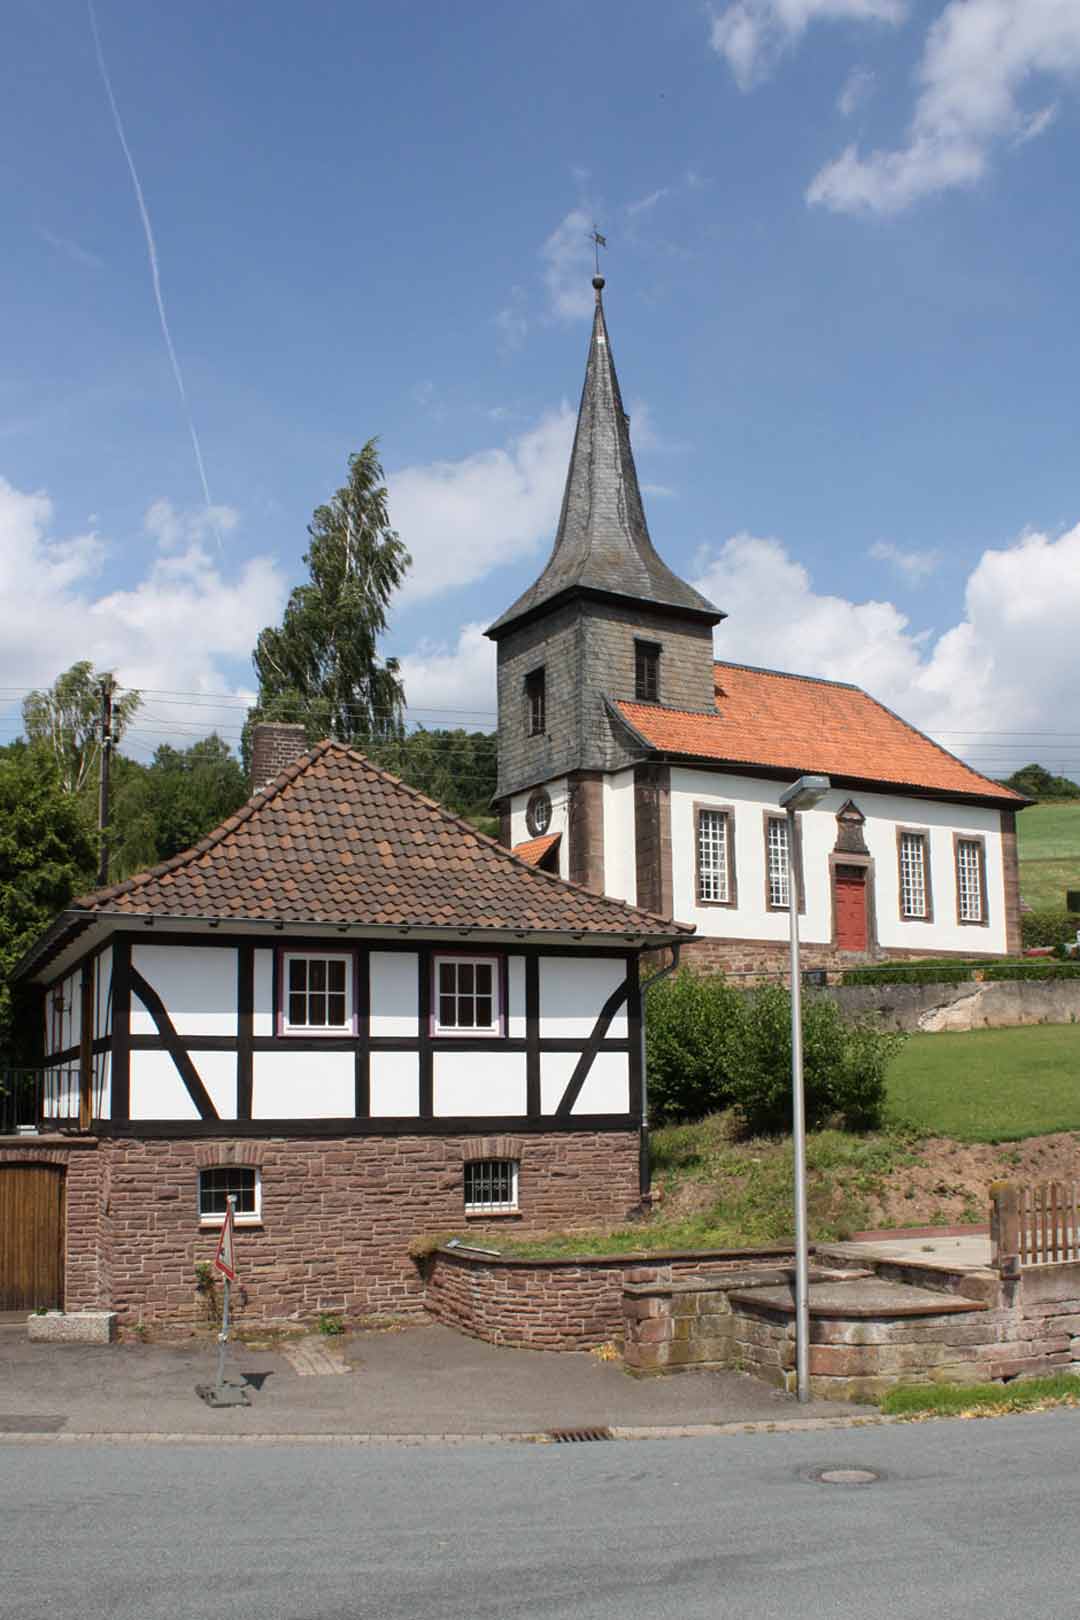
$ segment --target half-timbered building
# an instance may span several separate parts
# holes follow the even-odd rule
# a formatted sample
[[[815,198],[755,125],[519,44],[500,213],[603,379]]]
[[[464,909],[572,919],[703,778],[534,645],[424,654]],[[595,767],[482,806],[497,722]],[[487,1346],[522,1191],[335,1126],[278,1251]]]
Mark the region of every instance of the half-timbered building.
[[[264,1317],[418,1309],[421,1285],[408,1251],[414,1239],[475,1224],[538,1230],[623,1218],[640,1203],[643,1101],[639,954],[681,941],[692,930],[572,885],[518,857],[345,747],[328,741],[297,757],[189,853],[73,903],[27,956],[21,974],[43,991],[46,1067],[37,1134],[0,1141],[0,1178],[29,1177],[63,1252],[59,1286],[44,1258],[35,1297],[14,1304],[59,1303],[117,1308],[127,1321],[189,1316],[196,1311],[195,1264],[211,1256],[228,1195],[235,1195],[248,1311]],[[255,763],[299,745],[295,727],[257,727]]]

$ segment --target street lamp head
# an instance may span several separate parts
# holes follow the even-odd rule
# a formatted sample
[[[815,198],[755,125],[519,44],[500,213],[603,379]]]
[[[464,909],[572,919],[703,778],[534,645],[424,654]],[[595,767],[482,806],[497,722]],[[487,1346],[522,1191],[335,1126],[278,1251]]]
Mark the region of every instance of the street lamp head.
[[[800,778],[782,793],[779,800],[780,807],[786,811],[799,811],[811,809],[822,799],[829,790],[831,785],[829,777],[824,775],[807,775]]]

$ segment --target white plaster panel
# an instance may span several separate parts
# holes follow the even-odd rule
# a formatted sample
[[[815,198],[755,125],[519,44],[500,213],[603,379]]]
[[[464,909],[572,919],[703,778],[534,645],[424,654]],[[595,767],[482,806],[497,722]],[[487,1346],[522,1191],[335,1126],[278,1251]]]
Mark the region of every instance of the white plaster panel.
[[[276,1010],[273,1003],[273,971],[274,951],[268,948],[254,950],[254,999],[253,1035],[262,1037],[271,1036],[275,1033]]]
[[[64,982],[64,1004],[62,1049],[79,1043],[81,1036],[81,969],[68,975]]]
[[[837,838],[836,811],[851,798],[866,818],[863,834],[874,863],[872,871],[878,943],[885,947],[978,953],[1005,951],[1004,886],[999,813],[991,808],[917,799],[903,795],[833,788],[816,808],[800,815],[806,909],[800,916],[800,937],[807,943],[830,945],[832,938],[832,899],[829,858]],[[787,911],[768,911],[765,901],[766,887],[764,812],[779,811],[778,798],[785,784],[720,773],[674,768],[671,773],[671,807],[674,913],[678,919],[695,924],[701,935],[739,940],[788,940],[789,922]],[[698,906],[695,892],[694,803],[732,807],[735,820],[737,907]],[[900,918],[896,836],[899,826],[921,827],[929,831],[934,912],[932,925]],[[985,836],[990,925],[985,928],[957,924],[953,833]]]
[[[113,953],[111,946],[100,952],[95,961],[95,1038],[106,1038],[111,1032],[111,1013],[112,1007],[111,992]]]
[[[259,1119],[324,1118],[346,1118],[355,1116],[355,1065],[351,1052],[274,1051],[253,1053],[252,1116]]]
[[[415,1037],[419,1032],[419,955],[414,952],[386,952],[372,951],[370,955],[370,973],[371,1035],[381,1037]]]
[[[81,1009],[80,972],[76,971],[50,985],[45,1001],[46,1017],[46,1035],[45,1048],[46,1054],[62,1051],[78,1043],[80,1037]]]
[[[169,1054],[162,1051],[135,1051],[130,1055],[130,1120],[194,1120],[199,1118],[198,1110]]]
[[[94,1088],[92,1106],[94,1118],[109,1119],[111,1111],[111,1052],[104,1052],[95,1055],[93,1062],[94,1078]]]
[[[552,802],[552,815],[547,835],[561,834],[558,854],[558,874],[566,880],[569,876],[569,787],[565,776],[538,785],[546,790]],[[510,830],[511,846],[530,840],[533,836],[527,826],[526,813],[528,802],[535,788],[531,788],[526,792],[513,795],[510,801]]]
[[[541,1113],[546,1115],[555,1113],[580,1056],[578,1053],[540,1053]]]
[[[620,959],[593,958],[583,955],[541,957],[539,966],[540,988],[540,1033],[542,1038],[588,1039],[603,1005],[611,994],[626,979],[626,963]],[[621,1039],[627,1036],[627,1013],[625,1002],[611,1022],[606,1038]]]
[[[191,1053],[192,1059],[221,1120],[237,1118],[237,1055],[231,1052],[200,1051]]]
[[[233,948],[137,945],[132,949],[132,965],[159,995],[178,1034],[235,1036],[237,1032],[237,952]],[[131,1008],[131,1033],[136,1034],[155,1034],[157,1027],[133,990]]]
[[[522,1053],[474,1053],[439,1051],[434,1054],[433,1094],[435,1115],[441,1117],[466,1117],[490,1115],[524,1115],[526,1111],[526,1055]]]
[[[417,1117],[419,1113],[419,1055],[415,1052],[378,1051],[370,1055],[370,1112],[373,1117]]]
[[[604,887],[607,894],[633,905],[637,904],[634,773],[631,769],[606,775],[603,780]]]
[[[507,977],[508,1037],[512,1039],[522,1039],[526,1037],[525,962],[524,957],[511,955],[507,959],[506,969]]]
[[[596,1056],[572,1111],[574,1115],[591,1114],[626,1113],[629,1109],[629,1055],[624,1053],[600,1052]]]

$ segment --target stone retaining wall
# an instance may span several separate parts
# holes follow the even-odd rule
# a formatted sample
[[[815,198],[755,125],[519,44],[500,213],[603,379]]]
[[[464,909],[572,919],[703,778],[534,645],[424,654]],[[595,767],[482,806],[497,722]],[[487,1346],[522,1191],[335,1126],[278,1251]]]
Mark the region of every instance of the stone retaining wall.
[[[930,1033],[1032,1025],[1080,1022],[1080,978],[1051,980],[1012,980],[940,984],[840,985],[817,992],[834,1000],[847,1017],[872,1015],[883,1027],[893,1030]]]
[[[429,1313],[444,1324],[491,1343],[561,1351],[588,1349],[624,1338],[623,1292],[627,1284],[668,1286],[703,1269],[728,1276],[733,1288],[760,1269],[761,1259],[791,1259],[791,1248],[770,1246],[754,1251],[706,1251],[693,1254],[656,1254],[536,1260],[476,1255],[442,1247],[422,1263],[426,1287],[425,1304]]]

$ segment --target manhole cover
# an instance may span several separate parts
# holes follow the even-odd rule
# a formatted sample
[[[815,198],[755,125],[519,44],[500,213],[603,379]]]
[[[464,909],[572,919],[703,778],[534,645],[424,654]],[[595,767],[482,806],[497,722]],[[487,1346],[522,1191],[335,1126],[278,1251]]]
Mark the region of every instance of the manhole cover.
[[[840,1465],[812,1470],[807,1477],[814,1482],[836,1485],[849,1486],[865,1485],[879,1481],[882,1477],[878,1471],[858,1466]]]
[[[63,1415],[0,1414],[0,1433],[56,1433],[63,1427],[67,1420]]]

